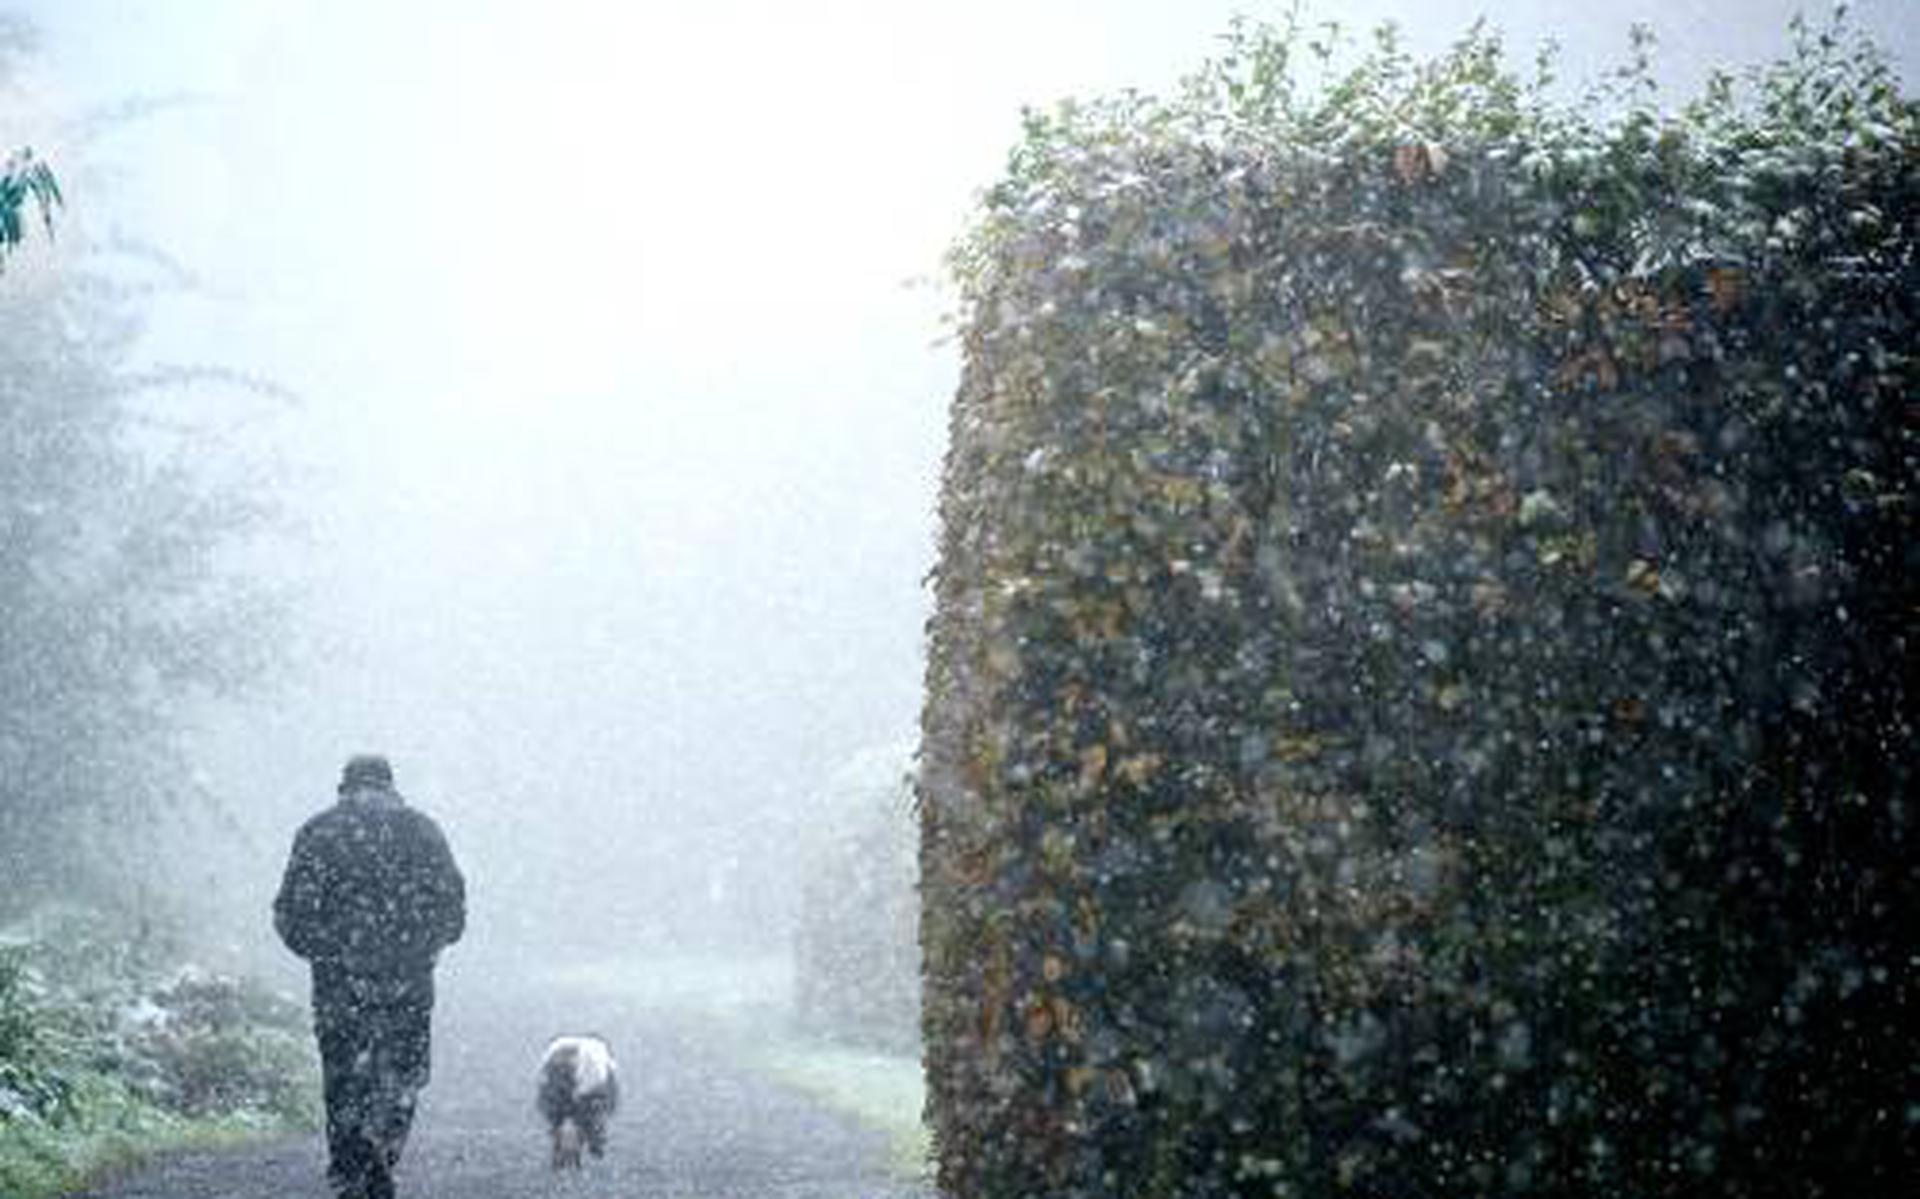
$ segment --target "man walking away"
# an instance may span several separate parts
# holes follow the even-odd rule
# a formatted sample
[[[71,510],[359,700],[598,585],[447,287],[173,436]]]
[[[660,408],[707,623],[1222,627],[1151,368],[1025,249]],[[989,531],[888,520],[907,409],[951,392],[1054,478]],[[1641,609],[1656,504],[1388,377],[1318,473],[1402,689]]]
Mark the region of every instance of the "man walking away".
[[[393,1199],[393,1176],[411,1125],[417,1094],[429,1081],[433,970],[440,951],[460,939],[465,923],[465,884],[439,827],[427,814],[406,805],[394,788],[392,769],[384,757],[364,754],[347,761],[338,789],[338,802],[307,821],[297,833],[274,906],[275,928],[289,949],[311,963],[314,1022],[322,1063],[329,1157],[328,1180],[340,1199]]]

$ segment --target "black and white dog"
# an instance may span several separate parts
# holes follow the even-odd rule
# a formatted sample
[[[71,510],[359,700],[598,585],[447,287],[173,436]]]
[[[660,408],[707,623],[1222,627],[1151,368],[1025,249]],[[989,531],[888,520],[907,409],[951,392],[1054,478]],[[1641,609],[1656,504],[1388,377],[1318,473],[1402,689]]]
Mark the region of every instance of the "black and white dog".
[[[605,1153],[607,1119],[618,1106],[617,1066],[608,1042],[596,1035],[565,1035],[555,1038],[546,1049],[540,1065],[537,1107],[550,1128],[553,1169],[580,1168],[582,1145],[597,1158]]]

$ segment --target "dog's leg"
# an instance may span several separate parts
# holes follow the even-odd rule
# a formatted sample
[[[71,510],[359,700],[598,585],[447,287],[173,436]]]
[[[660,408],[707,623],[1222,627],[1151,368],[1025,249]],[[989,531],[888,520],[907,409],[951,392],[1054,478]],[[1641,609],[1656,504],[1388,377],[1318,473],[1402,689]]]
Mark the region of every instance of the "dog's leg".
[[[583,1128],[587,1149],[595,1158],[604,1157],[606,1145],[606,1113],[597,1105],[587,1112],[583,1120]]]
[[[583,1130],[578,1117],[570,1115],[561,1120],[554,1128],[554,1169],[581,1168],[581,1159]]]

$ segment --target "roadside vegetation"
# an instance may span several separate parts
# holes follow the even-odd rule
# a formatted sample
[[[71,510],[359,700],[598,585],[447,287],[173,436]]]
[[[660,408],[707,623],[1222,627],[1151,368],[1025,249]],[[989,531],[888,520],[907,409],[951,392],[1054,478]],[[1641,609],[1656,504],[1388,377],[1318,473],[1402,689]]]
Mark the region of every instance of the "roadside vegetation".
[[[20,1199],[63,1194],[91,1178],[160,1151],[316,1127],[318,1080],[303,1004],[249,981],[191,966],[168,938],[90,910],[48,907],[0,930],[0,1195]]]
[[[214,367],[150,362],[140,349],[152,296],[186,278],[160,250],[61,216],[59,245],[16,261],[36,223],[50,236],[66,197],[46,161],[21,146],[62,131],[62,180],[95,194],[73,122],[44,112],[20,88],[16,69],[34,53],[34,34],[20,20],[0,20],[0,266],[0,492],[0,879],[0,1197],[30,1199],[67,1192],[90,1178],[161,1149],[312,1126],[317,1109],[317,1078],[302,1005],[237,978],[196,967],[175,915],[167,872],[178,860],[155,847],[216,815],[179,743],[195,700],[234,694],[260,677],[270,638],[259,594],[218,569],[217,554],[259,526],[260,499],[218,476],[235,468],[217,431],[172,403],[205,383],[232,390],[236,379]]]
[[[794,930],[793,1025],[798,1034],[830,1045],[917,1057],[919,1044],[919,952],[915,892],[917,869],[910,746],[875,746],[849,760],[829,781],[821,797],[820,830],[805,850],[799,909]]]

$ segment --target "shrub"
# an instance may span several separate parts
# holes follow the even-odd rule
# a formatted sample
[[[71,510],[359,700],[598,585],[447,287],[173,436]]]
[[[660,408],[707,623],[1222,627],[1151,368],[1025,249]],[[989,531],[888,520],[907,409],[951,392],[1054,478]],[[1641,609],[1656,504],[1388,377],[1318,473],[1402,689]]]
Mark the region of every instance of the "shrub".
[[[807,853],[795,939],[795,1017],[801,1031],[851,1045],[895,1052],[916,1052],[919,1044],[919,972],[909,752],[889,749],[864,754],[835,776],[827,802],[832,815],[824,822],[831,831]]]
[[[311,1126],[317,1118],[318,1079],[307,1015],[303,1005],[249,980],[177,965],[181,950],[143,924],[134,936],[114,917],[86,908],[48,905],[10,931],[25,938],[0,958],[0,1060],[22,1060],[45,1077],[60,1080],[66,1113],[79,1115],[75,1088],[85,1077],[130,1093],[132,1099],[181,1117],[235,1119],[243,1123]]]
[[[188,1116],[243,1114],[262,1121],[311,1126],[317,1119],[313,1052],[304,1009],[293,1001],[233,977],[189,972],[150,992],[149,1004],[124,1037],[124,1069],[136,1089],[162,1106]]]
[[[1910,592],[1914,468],[1917,116],[1872,48],[1801,25],[1794,57],[1666,115],[1652,106],[1644,57],[1591,105],[1568,109],[1507,69],[1498,41],[1476,31],[1440,60],[1414,63],[1388,34],[1343,74],[1296,29],[1239,25],[1224,54],[1168,101],[1134,95],[1036,115],[954,262],[964,294],[965,375],[953,408],[922,752],[922,924],[929,1101],[943,1188],[967,1196],[1824,1194],[1889,1191],[1912,1165],[1910,1054],[1896,1033],[1915,986],[1905,950],[1914,912]]]
[[[72,1085],[51,1061],[43,1030],[43,1019],[34,1001],[29,969],[21,946],[0,946],[0,1123],[23,1119],[56,1120],[70,1110]]]

